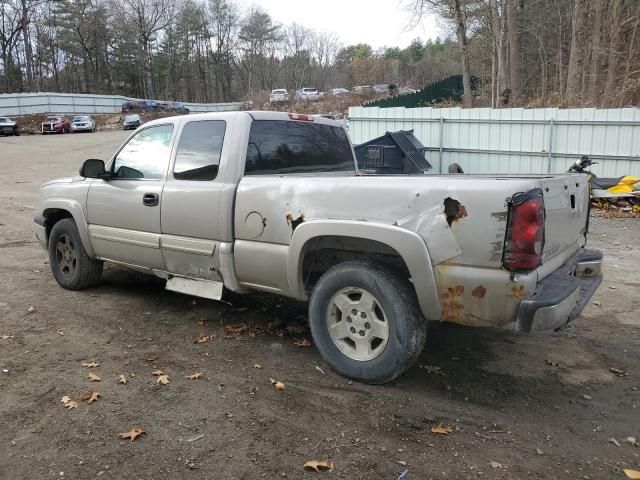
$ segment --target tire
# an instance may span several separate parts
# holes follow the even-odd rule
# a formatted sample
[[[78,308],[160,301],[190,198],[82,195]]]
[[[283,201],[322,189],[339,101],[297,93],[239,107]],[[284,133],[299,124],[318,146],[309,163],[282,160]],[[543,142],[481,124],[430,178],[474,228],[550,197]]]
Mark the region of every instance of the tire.
[[[20,130],[16,130],[18,131],[15,131],[14,135],[16,136],[20,136],[21,135],[21,131]]]
[[[59,285],[68,290],[81,290],[99,284],[103,268],[103,262],[90,258],[84,248],[74,220],[67,217],[57,222],[53,227],[49,236],[48,247],[50,267],[55,278]]]
[[[422,351],[426,341],[426,321],[422,315],[413,288],[409,282],[388,268],[373,263],[353,261],[340,264],[327,271],[319,280],[312,293],[309,306],[309,318],[311,331],[316,347],[326,362],[341,375],[360,381],[373,384],[382,384],[392,380],[412,366]],[[342,309],[337,307],[338,302],[346,306]],[[366,345],[358,353],[358,345]]]
[[[459,164],[455,163],[453,163],[448,166],[448,173],[453,174],[463,174],[464,172],[462,168]]]

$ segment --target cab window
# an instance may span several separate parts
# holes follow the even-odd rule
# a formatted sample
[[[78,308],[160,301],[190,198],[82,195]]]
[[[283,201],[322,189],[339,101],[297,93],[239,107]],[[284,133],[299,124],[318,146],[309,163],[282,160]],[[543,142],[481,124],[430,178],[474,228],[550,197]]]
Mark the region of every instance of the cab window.
[[[182,130],[177,151],[173,175],[175,179],[180,180],[211,181],[217,177],[224,138],[226,123],[221,120],[205,120],[203,121],[193,121],[186,124]]]
[[[170,151],[170,142],[173,129],[173,125],[161,125],[147,128],[135,134],[116,156],[113,169],[115,176],[119,178],[138,179],[161,179],[164,175],[169,161]]]

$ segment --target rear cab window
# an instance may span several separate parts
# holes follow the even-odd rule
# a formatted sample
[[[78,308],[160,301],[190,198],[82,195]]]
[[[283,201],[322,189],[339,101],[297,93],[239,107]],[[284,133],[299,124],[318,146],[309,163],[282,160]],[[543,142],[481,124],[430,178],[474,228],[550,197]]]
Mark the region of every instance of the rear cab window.
[[[254,120],[251,124],[244,175],[259,175],[334,172],[355,172],[355,163],[350,143],[346,133],[342,127],[305,121],[268,120]]]
[[[190,121],[183,128],[177,149],[173,175],[176,180],[210,181],[217,177],[225,132],[226,122],[222,120],[203,120],[201,121]]]

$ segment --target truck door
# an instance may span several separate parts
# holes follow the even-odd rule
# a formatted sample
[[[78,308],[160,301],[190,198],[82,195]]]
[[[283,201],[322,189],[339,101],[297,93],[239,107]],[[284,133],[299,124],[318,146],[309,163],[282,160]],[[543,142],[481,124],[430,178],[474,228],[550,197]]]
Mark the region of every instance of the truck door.
[[[175,151],[175,159],[172,170],[168,175],[163,194],[163,203],[161,215],[162,251],[167,271],[189,277],[220,281],[218,253],[221,237],[220,219],[221,211],[221,193],[224,186],[221,159],[228,149],[224,141],[228,123],[224,120],[188,120],[183,123]]]
[[[89,190],[87,198],[87,212],[90,238],[96,255],[103,258],[151,268],[164,269],[164,263],[160,247],[160,216],[162,193],[170,158],[173,124],[162,124],[148,127],[136,133],[117,153],[109,167],[115,176],[107,180],[94,180]]]

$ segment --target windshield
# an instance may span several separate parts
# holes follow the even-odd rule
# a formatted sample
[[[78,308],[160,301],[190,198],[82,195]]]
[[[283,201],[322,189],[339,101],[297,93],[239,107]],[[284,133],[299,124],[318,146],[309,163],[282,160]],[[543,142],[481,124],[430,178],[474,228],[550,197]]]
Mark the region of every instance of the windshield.
[[[73,122],[87,122],[90,120],[88,116],[77,116],[73,118]]]
[[[287,93],[286,90],[282,89],[276,89],[272,91],[272,94],[285,94]]]
[[[0,117],[0,123],[7,123],[12,121],[8,118],[4,117]]]
[[[317,92],[317,89],[315,88],[303,88],[303,92],[308,93],[313,93]]]
[[[139,116],[137,115],[129,115],[125,117],[124,121],[127,122],[137,121],[139,118]]]

